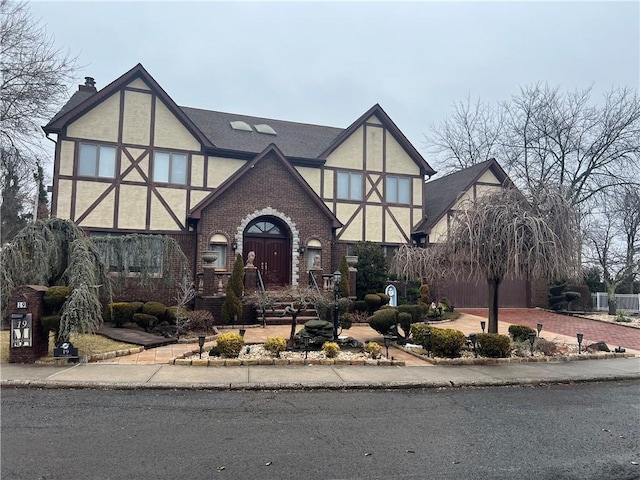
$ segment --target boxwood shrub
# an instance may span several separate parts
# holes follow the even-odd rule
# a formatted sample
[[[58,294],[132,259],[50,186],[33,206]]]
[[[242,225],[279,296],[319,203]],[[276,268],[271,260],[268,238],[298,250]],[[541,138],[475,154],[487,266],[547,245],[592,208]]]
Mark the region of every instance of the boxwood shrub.
[[[287,343],[285,339],[281,337],[270,337],[266,339],[264,345],[264,349],[271,353],[271,354],[275,356],[279,356],[281,351],[282,352],[286,350],[286,343]]]
[[[166,315],[167,307],[163,304],[159,302],[150,301],[145,303],[142,307],[142,312],[148,315],[152,315],[159,319],[166,319]]]
[[[438,357],[453,358],[459,357],[460,353],[466,342],[465,334],[460,331],[452,329],[445,329],[433,328],[431,331],[431,349],[434,355]]]
[[[50,332],[55,332],[56,336],[60,326],[60,315],[50,315],[41,317],[40,321],[43,329]]]
[[[367,308],[369,314],[373,314],[382,304],[382,300],[380,296],[376,294],[367,294],[364,298]]]
[[[509,337],[505,335],[490,333],[482,333],[477,334],[477,338],[478,346],[477,344],[478,353],[480,356],[492,358],[505,358],[511,356],[511,341]]]
[[[411,325],[411,335],[413,339],[413,343],[420,345],[424,345],[424,337],[425,333],[429,331],[433,331],[433,327],[423,323],[415,323]]]
[[[111,312],[111,318],[116,327],[121,327],[125,324],[133,321],[134,314],[138,312],[138,304],[134,302],[115,302],[110,304],[109,305],[108,310],[112,311]]]

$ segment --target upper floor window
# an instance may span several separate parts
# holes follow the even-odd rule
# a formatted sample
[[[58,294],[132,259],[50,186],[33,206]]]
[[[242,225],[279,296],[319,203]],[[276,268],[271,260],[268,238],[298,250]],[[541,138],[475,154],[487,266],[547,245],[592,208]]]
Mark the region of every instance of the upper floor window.
[[[386,201],[390,203],[410,204],[411,192],[411,180],[407,178],[391,176],[386,177],[385,195]]]
[[[184,154],[164,152],[155,152],[153,170],[153,180],[156,182],[179,184],[187,184],[187,156]]]
[[[79,149],[78,176],[84,176],[106,178],[115,178],[116,154],[116,148],[111,146],[81,143]]]
[[[337,177],[337,199],[358,200],[362,200],[363,196],[362,177],[362,173],[348,172],[338,172]]]

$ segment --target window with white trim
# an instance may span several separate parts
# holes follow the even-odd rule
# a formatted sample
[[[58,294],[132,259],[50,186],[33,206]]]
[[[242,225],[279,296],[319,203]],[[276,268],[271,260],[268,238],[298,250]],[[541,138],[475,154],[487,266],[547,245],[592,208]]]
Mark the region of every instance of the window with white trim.
[[[154,182],[181,184],[187,184],[187,155],[185,154],[168,152],[160,152],[156,151],[154,155],[153,176]]]
[[[78,168],[78,175],[82,176],[102,178],[115,178],[116,154],[116,147],[103,145],[93,144],[81,143],[79,147]]]
[[[388,203],[409,204],[411,203],[411,179],[409,178],[392,176],[387,176],[385,180],[385,198]]]
[[[321,242],[316,239],[312,239],[308,241],[306,248],[307,262],[306,262],[307,270],[313,270],[316,263],[316,256],[318,260],[317,264],[321,266],[322,252]]]
[[[352,200],[362,200],[363,197],[362,174],[355,172],[338,172],[337,177],[337,193],[336,197],[339,199]]]
[[[209,246],[209,250],[217,252],[217,258],[214,262],[212,266],[218,269],[225,269],[227,260],[227,247],[228,241],[226,236],[222,234],[215,234],[210,237]]]

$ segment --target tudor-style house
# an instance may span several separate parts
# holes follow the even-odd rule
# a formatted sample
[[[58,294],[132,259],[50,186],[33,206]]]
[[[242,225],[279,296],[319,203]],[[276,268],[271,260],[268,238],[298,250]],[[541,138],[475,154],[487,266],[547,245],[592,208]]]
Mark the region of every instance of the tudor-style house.
[[[140,63],[99,91],[90,77],[43,130],[49,136],[55,134],[55,156],[51,215],[72,220],[91,235],[138,233],[166,234],[175,237],[193,263],[194,274],[203,270],[202,252],[216,250],[216,269],[230,270],[236,253],[246,258],[249,251],[255,252],[254,262],[267,286],[307,284],[307,272],[316,262],[326,274],[333,271],[352,243],[371,240],[391,249],[424,239],[425,193],[425,180],[435,173],[380,106],[374,105],[345,129],[234,114],[178,106]]]

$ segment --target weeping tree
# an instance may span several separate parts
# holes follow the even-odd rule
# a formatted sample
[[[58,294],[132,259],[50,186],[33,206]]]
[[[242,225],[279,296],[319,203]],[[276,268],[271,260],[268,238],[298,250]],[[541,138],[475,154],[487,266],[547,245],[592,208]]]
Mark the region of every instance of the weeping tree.
[[[149,285],[151,278],[180,285],[190,280],[189,263],[176,241],[172,238],[158,235],[138,235],[89,237],[70,220],[52,218],[30,224],[18,233],[12,242],[3,247],[0,257],[0,273],[2,280],[2,312],[6,310],[12,292],[18,286],[28,284],[49,286],[66,285],[73,289],[62,308],[58,341],[67,340],[71,333],[93,333],[102,323],[102,300],[110,300],[114,284],[123,287],[127,281],[134,281],[140,285]],[[109,275],[110,269],[120,274]],[[137,273],[132,279],[128,273]]]
[[[504,278],[575,278],[579,272],[580,234],[578,216],[564,195],[549,191],[543,193],[530,202],[514,189],[502,189],[496,192],[483,195],[457,212],[451,225],[447,241],[427,248],[401,246],[392,263],[392,271],[408,279],[422,278],[434,283],[445,278],[485,278],[488,286],[489,323],[488,328],[489,333],[498,333],[498,306],[500,286]]]
[[[63,305],[58,340],[67,340],[71,333],[92,333],[99,327],[102,321],[102,307],[99,298],[111,296],[111,285],[107,269],[98,250],[82,230],[69,220],[49,219],[29,224],[17,234],[11,242],[4,246],[0,255],[0,274],[2,278],[2,311],[6,311],[11,294],[16,287],[29,284],[49,286],[66,285],[72,288],[72,292]]]

